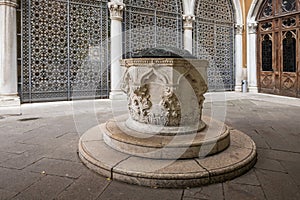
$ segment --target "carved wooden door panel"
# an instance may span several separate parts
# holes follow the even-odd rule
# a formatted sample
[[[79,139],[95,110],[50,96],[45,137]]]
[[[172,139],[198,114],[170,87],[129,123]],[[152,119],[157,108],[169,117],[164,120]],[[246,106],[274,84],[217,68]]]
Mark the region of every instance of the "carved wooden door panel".
[[[281,50],[282,60],[281,65],[280,84],[281,82],[280,87],[281,95],[297,97],[298,89],[298,85],[297,64],[297,54],[298,56],[297,49],[297,42],[297,31],[295,30],[289,30],[287,31],[282,31],[281,36],[282,36],[281,43],[282,47]]]
[[[258,62],[261,67],[258,79],[259,79],[260,91],[266,93],[275,93],[275,76],[273,68],[273,51],[274,47],[273,43],[274,39],[272,33],[261,34],[259,45],[260,43],[260,50],[259,55],[260,53],[260,58]]]
[[[261,9],[258,21],[259,21],[258,32],[258,58],[257,62],[258,70],[258,84],[259,92],[283,95],[285,96],[300,97],[300,66],[299,68],[300,50],[299,32],[300,24],[300,1],[291,0],[287,1],[279,0],[267,0]]]

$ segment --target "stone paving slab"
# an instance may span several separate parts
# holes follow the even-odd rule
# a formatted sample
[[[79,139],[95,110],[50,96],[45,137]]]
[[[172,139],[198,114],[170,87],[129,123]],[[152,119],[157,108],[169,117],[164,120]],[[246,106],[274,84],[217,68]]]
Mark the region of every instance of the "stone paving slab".
[[[62,200],[66,200],[70,199],[75,200],[90,199],[94,199],[98,198],[101,194],[111,182],[111,181],[90,171],[90,170],[86,169],[86,172],[84,173],[62,192],[59,195],[57,199]]]
[[[266,199],[263,192],[262,188],[258,186],[248,185],[239,184],[231,183],[225,183],[224,186],[224,195],[226,200],[234,199],[249,200],[264,200]]]
[[[51,176],[47,175],[43,177],[42,176],[41,180],[35,183],[29,187],[24,191],[23,191],[13,198],[15,200],[21,200],[36,199],[51,200],[57,197],[63,190],[63,189],[72,184],[73,180],[71,179],[55,176]]]
[[[2,168],[0,166],[0,188],[9,191],[18,193],[24,190],[36,182],[39,181],[42,176],[41,174],[34,173],[21,170],[10,169]]]
[[[184,191],[183,200],[198,199],[209,199],[214,200],[223,199],[223,184],[215,184],[211,185],[205,186],[199,188],[195,188],[185,189]]]
[[[63,160],[59,160],[46,158],[42,158],[42,159],[35,163],[25,169],[27,171],[39,173],[52,175],[56,176],[72,178],[76,179],[77,178],[81,175],[82,163],[71,162],[69,161]]]
[[[104,134],[99,129],[98,125],[85,133],[81,138],[79,142],[79,153],[80,157],[87,167],[95,171],[101,175],[132,184],[164,188],[176,188],[193,187],[210,184],[218,182],[223,182],[238,176],[252,168],[256,161],[256,146],[250,137],[239,131],[232,131],[231,145],[221,153],[202,158],[175,160],[142,158],[124,154],[111,148],[102,140],[95,140],[99,134]],[[102,124],[100,128],[106,125]]]
[[[290,176],[298,186],[300,189],[300,160],[295,160],[293,161],[280,161],[281,165]]]
[[[174,200],[216,199],[227,200],[240,200],[249,196],[260,200],[262,191],[266,200],[279,200],[300,199],[298,194],[300,190],[299,182],[300,178],[299,171],[300,154],[299,149],[299,134],[300,126],[299,122],[300,104],[300,99],[282,97],[271,95],[229,92],[222,95],[206,94],[205,113],[211,113],[213,107],[220,109],[226,103],[226,110],[225,117],[226,123],[238,130],[245,132],[256,142],[258,149],[258,156],[257,167],[242,176],[223,184],[216,184],[199,188],[187,189],[164,190],[125,184],[103,177],[91,172],[84,166],[80,169],[81,175],[77,178],[69,178],[56,176],[48,180],[43,179],[48,176],[42,174],[28,171],[26,168],[41,160],[40,156],[29,156],[31,163],[23,156],[13,160],[25,169],[8,169],[13,163],[11,159],[31,150],[35,151],[44,158],[53,158],[67,163],[77,159],[74,150],[78,143],[79,136],[72,137],[79,131],[79,135],[90,127],[95,125],[97,119],[101,124],[112,117],[110,101],[96,101],[97,110],[90,101],[78,102],[75,107],[76,115],[73,120],[73,107],[65,105],[73,102],[57,102],[53,103],[25,104],[21,106],[22,116],[16,116],[0,115],[0,156],[2,161],[0,165],[0,199],[48,199],[87,199],[116,200],[120,199],[141,200],[156,199],[163,200],[167,199]],[[34,143],[40,141],[47,146],[26,146],[17,144],[25,140]],[[18,121],[22,119],[36,118],[40,119],[29,121]],[[210,100],[219,101],[211,105]],[[276,143],[276,150],[270,148]],[[48,143],[44,138],[52,138]],[[71,125],[76,124],[79,128],[75,128]],[[270,136],[264,135],[268,130]],[[282,137],[286,140],[277,139]],[[262,115],[265,111],[267,115]]]
[[[299,200],[300,198],[300,191],[299,189],[289,174],[284,173],[280,172],[276,172],[265,170],[261,170],[257,169],[256,172],[257,175],[267,199],[274,200]]]
[[[113,181],[105,191],[101,194],[97,200],[155,200],[153,199],[162,200],[181,200],[183,191],[182,190],[168,189],[161,189],[145,187],[138,187],[123,183],[119,182]]]
[[[18,194],[17,192],[12,192],[7,190],[1,189],[0,190],[0,199],[10,199]]]

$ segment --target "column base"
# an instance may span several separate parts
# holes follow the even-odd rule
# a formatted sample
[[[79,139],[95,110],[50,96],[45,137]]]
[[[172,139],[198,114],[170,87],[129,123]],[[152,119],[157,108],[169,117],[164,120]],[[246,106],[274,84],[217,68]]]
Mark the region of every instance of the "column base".
[[[20,98],[16,95],[0,95],[0,115],[20,115],[21,113],[21,107]]]
[[[258,93],[258,87],[256,86],[249,86],[248,89],[249,93]]]
[[[242,88],[241,85],[236,85],[234,89],[236,92],[242,92]]]
[[[120,91],[113,91],[115,92],[110,92],[109,99],[112,100],[127,100],[127,96],[124,92]]]

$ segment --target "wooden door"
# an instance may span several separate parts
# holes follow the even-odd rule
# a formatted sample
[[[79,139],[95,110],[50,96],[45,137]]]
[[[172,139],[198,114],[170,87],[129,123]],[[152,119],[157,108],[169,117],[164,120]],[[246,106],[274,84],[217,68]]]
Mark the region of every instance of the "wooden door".
[[[300,1],[266,0],[265,5],[261,8],[261,12],[258,21],[259,21],[258,32],[258,58],[257,62],[258,78],[258,84],[259,92],[296,97],[300,97],[300,68],[299,63],[300,55],[300,38],[299,34],[300,22]]]

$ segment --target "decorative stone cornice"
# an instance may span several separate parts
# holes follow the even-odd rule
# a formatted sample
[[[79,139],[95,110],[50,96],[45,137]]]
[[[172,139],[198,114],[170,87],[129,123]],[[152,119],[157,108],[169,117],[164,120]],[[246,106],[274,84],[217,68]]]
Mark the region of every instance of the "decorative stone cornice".
[[[110,11],[110,18],[113,20],[117,20],[122,21],[123,17],[123,11],[125,7],[125,4],[121,2],[118,1],[108,2],[108,7]]]
[[[236,35],[242,35],[244,27],[244,25],[242,24],[237,24],[235,25]]]
[[[193,29],[193,21],[195,21],[195,16],[193,15],[183,15],[184,29]]]
[[[253,23],[248,23],[248,30],[249,34],[256,34],[257,30],[257,28],[258,24],[255,22],[251,22]]]

